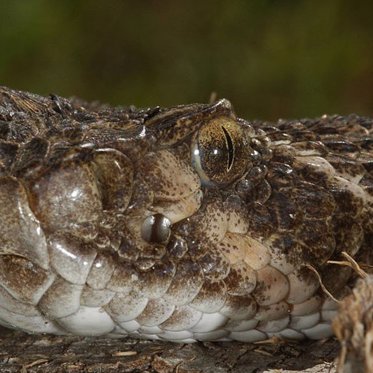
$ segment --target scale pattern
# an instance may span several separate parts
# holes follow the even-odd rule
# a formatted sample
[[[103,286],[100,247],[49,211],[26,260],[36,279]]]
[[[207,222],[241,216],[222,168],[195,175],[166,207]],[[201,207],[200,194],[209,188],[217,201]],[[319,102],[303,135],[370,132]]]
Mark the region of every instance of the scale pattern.
[[[341,253],[346,252],[361,263],[372,264],[373,222],[373,120],[356,116],[324,116],[320,118],[272,123],[242,120],[236,117],[229,102],[224,100],[211,104],[194,104],[165,109],[159,107],[141,110],[132,107],[118,108],[54,96],[44,97],[0,87],[0,324],[34,333],[125,336],[186,342],[217,340],[259,341],[274,336],[290,339],[323,338],[331,334],[331,321],[337,312],[337,303],[327,296],[320,283],[337,299],[350,293],[356,277],[351,268],[328,263],[329,260],[341,260]],[[208,121],[229,117],[237,122],[249,139],[249,160],[245,172],[227,185],[205,186],[193,166],[191,148],[194,136]]]

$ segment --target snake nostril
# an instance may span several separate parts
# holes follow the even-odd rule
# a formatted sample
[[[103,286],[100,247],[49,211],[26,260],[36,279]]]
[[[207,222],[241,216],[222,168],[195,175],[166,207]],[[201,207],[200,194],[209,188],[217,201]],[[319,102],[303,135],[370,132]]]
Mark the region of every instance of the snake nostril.
[[[155,215],[148,216],[143,222],[141,230],[141,235],[144,240],[150,243],[163,243],[167,242],[170,236],[171,230],[170,225],[171,227],[171,222],[168,218],[161,214],[153,214]]]

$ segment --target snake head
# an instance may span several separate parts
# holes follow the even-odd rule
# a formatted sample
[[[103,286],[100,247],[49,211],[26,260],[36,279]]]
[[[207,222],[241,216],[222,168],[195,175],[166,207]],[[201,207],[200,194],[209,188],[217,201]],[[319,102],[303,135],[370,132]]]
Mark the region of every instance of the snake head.
[[[0,116],[2,128],[0,144],[0,322],[34,332],[69,333],[92,335],[113,333],[184,341],[228,339],[253,342],[274,335],[293,338],[321,338],[331,333],[328,320],[335,311],[335,304],[328,300],[322,290],[327,289],[333,294],[339,294],[351,280],[351,269],[338,267],[329,262],[344,251],[353,256],[371,252],[368,239],[372,233],[371,165],[370,134],[371,123],[357,117],[325,117],[313,120],[283,121],[274,124],[238,119],[227,99],[207,104],[183,105],[167,109],[157,107],[152,109],[114,108],[53,97],[49,99],[26,93],[0,88]]]

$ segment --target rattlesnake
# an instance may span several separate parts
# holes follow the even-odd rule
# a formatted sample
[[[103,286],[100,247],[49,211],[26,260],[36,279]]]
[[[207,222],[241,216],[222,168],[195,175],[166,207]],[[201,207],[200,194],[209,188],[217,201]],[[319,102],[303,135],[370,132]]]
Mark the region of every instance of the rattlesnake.
[[[223,99],[210,104],[194,104],[165,108],[118,108],[55,96],[45,97],[0,87],[0,324],[33,333],[126,336],[182,342],[231,340],[254,342],[275,336],[286,339],[323,338],[332,334],[331,321],[337,313],[339,299],[350,293],[357,276],[350,266],[337,265],[347,257],[363,265],[372,263],[373,224],[373,119],[356,116],[323,116],[316,119],[280,120],[276,123],[243,120],[236,116],[229,101]]]

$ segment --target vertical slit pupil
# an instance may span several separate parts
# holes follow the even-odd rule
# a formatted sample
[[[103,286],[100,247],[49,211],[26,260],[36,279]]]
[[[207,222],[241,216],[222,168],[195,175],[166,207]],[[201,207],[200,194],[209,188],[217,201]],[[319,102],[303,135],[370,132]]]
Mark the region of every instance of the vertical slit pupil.
[[[234,154],[234,147],[232,139],[227,130],[222,125],[222,129],[226,138],[227,145],[228,151],[228,166],[227,170],[229,171],[231,168],[233,164]]]

